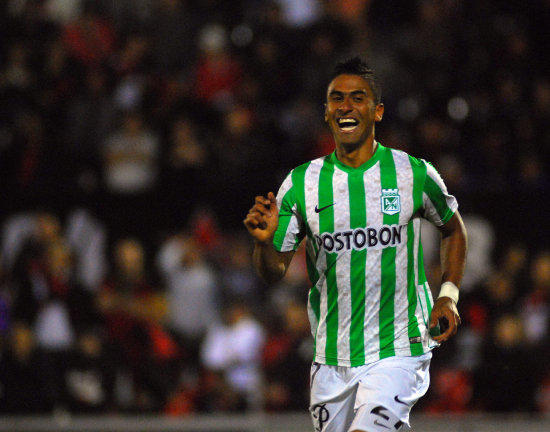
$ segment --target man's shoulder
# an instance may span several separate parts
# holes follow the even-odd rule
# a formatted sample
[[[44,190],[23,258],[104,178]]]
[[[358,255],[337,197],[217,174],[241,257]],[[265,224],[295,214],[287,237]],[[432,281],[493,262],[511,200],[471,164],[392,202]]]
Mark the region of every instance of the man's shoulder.
[[[414,156],[410,154],[403,150],[387,147],[386,146],[386,150],[392,152],[394,159],[400,159],[409,163],[414,167],[424,167],[428,162],[420,157]]]

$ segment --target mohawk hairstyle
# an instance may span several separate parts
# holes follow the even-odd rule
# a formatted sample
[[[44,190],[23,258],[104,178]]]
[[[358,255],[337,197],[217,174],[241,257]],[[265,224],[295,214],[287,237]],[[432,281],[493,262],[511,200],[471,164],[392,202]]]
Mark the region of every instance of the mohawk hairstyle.
[[[360,76],[367,81],[375,99],[376,104],[381,103],[381,89],[375,76],[373,69],[369,68],[368,64],[359,57],[356,56],[345,61],[337,63],[331,77],[331,81],[339,75],[356,75]]]

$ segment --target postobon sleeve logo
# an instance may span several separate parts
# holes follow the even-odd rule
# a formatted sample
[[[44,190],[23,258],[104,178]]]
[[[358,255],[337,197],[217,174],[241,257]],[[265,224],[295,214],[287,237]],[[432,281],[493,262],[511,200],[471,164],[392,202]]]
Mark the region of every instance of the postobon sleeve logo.
[[[384,214],[393,215],[399,213],[401,209],[400,204],[400,197],[397,189],[382,189],[381,200],[381,210]]]

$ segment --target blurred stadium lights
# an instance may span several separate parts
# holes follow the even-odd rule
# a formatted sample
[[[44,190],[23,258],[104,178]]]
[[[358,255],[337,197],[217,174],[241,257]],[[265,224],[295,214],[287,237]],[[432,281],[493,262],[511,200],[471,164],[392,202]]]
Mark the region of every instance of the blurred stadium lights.
[[[464,121],[467,117],[469,113],[469,106],[466,100],[462,97],[457,96],[450,99],[447,105],[447,111],[449,116],[455,121],[460,122]]]

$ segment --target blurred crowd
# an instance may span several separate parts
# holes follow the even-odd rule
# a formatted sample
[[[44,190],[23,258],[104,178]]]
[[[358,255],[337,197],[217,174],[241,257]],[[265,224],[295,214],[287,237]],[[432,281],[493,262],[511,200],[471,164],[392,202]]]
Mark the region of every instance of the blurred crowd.
[[[463,323],[457,336],[437,352],[432,363],[432,389],[418,405],[423,412],[516,411],[550,413],[550,233],[544,220],[549,209],[550,97],[550,1],[446,0],[95,0],[7,0],[0,3],[0,410],[5,414],[149,412],[182,415],[198,412],[283,411],[306,409],[308,403],[311,337],[305,309],[308,285],[303,257],[296,257],[284,281],[272,286],[259,281],[251,267],[251,243],[241,223],[255,196],[276,190],[287,172],[296,165],[332,151],[333,142],[322,115],[328,77],[335,62],[359,53],[375,68],[382,86],[385,115],[375,134],[382,143],[432,161],[457,199],[469,233],[470,251],[459,305]],[[432,289],[439,290],[438,233],[428,225],[424,231],[425,261]]]

